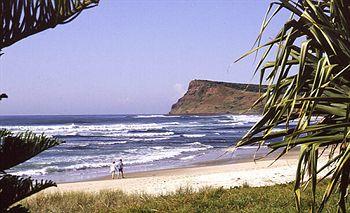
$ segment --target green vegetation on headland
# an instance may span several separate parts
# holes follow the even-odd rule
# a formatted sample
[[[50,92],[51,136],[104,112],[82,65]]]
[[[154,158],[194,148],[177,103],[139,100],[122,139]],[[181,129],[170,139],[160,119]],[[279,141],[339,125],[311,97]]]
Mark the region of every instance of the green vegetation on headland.
[[[23,205],[27,207],[33,212],[132,212],[260,212],[297,212],[295,204],[293,192],[293,183],[262,187],[253,187],[245,186],[237,188],[226,189],[218,188],[220,189],[207,188],[197,192],[187,189],[179,190],[175,193],[163,196],[137,195],[128,195],[118,191],[103,191],[96,193],[71,192],[62,194],[56,193],[57,194],[44,193],[24,201]],[[302,195],[302,212],[306,212],[310,209],[312,201],[312,196],[309,188]],[[336,212],[337,208],[337,197],[333,195],[322,212]],[[321,183],[318,189],[317,200],[321,200],[322,194],[326,187],[326,183]]]
[[[251,84],[232,83],[203,80],[192,80],[189,84],[187,92],[173,105],[169,114],[174,115],[184,115],[188,114],[197,115],[226,114],[261,114],[263,111],[264,104],[260,104],[252,109],[249,109],[260,96],[259,89],[259,85]],[[262,86],[260,91],[265,91],[267,87]]]

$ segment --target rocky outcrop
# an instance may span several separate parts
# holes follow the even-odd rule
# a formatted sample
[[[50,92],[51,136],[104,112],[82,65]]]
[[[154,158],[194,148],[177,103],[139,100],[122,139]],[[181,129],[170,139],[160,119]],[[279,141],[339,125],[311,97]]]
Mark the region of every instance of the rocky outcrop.
[[[249,114],[261,114],[263,109],[263,104],[261,104],[248,111],[247,110],[251,108],[252,104],[259,98],[259,86],[254,84],[229,83],[204,80],[194,80],[190,82],[188,90],[185,95],[178,100],[178,102],[173,105],[169,114],[242,114],[240,113]],[[267,88],[262,87],[262,91]]]

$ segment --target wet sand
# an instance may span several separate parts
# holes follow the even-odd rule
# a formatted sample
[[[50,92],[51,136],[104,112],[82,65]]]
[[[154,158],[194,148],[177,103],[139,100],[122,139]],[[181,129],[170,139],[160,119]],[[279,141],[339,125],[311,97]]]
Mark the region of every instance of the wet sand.
[[[141,194],[145,193],[154,195],[167,194],[174,192],[180,188],[189,188],[196,190],[206,187],[220,187],[227,188],[244,185],[255,186],[262,186],[278,184],[290,182],[294,179],[298,156],[298,150],[289,152],[289,153],[274,163],[274,155],[254,162],[252,158],[234,159],[226,159],[213,161],[203,162],[184,168],[167,169],[126,174],[124,179],[112,179],[108,176],[95,180],[80,182],[58,184],[58,187],[49,188],[44,192],[69,192],[73,191],[98,192],[101,190],[120,190],[126,193],[134,193]]]

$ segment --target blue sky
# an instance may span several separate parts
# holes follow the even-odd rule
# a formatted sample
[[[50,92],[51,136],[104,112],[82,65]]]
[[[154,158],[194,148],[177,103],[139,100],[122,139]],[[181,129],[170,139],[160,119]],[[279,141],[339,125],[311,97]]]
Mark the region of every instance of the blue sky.
[[[84,12],[74,21],[66,25],[62,25],[25,39],[3,50],[4,54],[0,60],[0,90],[8,94],[10,98],[0,102],[0,114],[108,114],[167,113],[172,105],[184,92],[192,79],[204,79],[222,81],[255,83],[257,79],[252,79],[253,66],[252,57],[230,66],[234,60],[249,49],[257,36],[261,22],[270,1],[258,0],[240,0],[222,1],[218,0],[186,1],[134,1],[102,0],[99,6]],[[281,22],[277,21],[273,28],[266,34],[267,38],[272,37]]]

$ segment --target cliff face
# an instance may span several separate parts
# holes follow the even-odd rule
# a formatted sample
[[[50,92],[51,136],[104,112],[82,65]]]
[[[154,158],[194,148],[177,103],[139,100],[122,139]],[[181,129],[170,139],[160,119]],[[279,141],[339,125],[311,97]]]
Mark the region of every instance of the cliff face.
[[[238,114],[242,113],[247,114],[262,114],[263,105],[261,104],[252,109],[247,111],[258,98],[259,96],[259,85],[220,82],[204,80],[194,80],[190,82],[188,90],[185,95],[178,100],[178,102],[173,105],[169,114]]]

